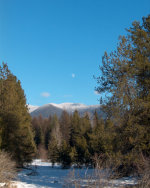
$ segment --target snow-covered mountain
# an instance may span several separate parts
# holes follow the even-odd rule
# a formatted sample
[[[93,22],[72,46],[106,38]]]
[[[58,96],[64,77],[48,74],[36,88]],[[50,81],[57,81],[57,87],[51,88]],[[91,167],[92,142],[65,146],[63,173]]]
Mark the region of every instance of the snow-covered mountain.
[[[37,109],[39,106],[28,105],[29,113],[30,113]]]
[[[55,113],[59,118],[64,110],[71,114],[76,110],[78,111],[81,116],[83,116],[86,112],[89,113],[91,119],[93,115],[96,110],[98,114],[102,115],[102,114],[101,110],[100,105],[86,105],[78,103],[62,103],[60,104],[50,103],[45,105],[38,107],[40,106],[35,106],[29,105],[29,111],[32,117],[35,117],[41,115],[45,118],[47,118],[51,115],[52,117]]]

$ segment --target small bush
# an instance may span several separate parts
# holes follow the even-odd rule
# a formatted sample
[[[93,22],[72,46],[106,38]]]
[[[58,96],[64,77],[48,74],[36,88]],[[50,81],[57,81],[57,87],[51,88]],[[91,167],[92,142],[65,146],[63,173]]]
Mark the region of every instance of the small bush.
[[[0,151],[0,182],[3,183],[7,183],[13,179],[17,175],[16,170],[16,165],[11,159],[11,158],[8,153],[4,152],[5,151]]]
[[[140,161],[137,165],[138,172],[140,176],[139,184],[139,188],[150,188],[150,157],[146,157],[142,154],[140,154],[139,159],[140,157]]]

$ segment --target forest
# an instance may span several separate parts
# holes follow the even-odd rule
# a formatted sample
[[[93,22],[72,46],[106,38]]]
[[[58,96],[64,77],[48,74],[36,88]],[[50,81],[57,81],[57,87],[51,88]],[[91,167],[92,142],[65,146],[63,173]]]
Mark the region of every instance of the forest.
[[[114,172],[120,176],[139,175],[145,172],[150,172],[150,15],[142,18],[142,23],[137,22],[133,22],[131,27],[127,31],[127,35],[120,38],[116,49],[109,54],[106,51],[102,59],[102,64],[100,67],[99,76],[95,78],[97,82],[96,91],[101,95],[100,104],[106,117],[102,117],[95,113],[91,122],[87,113],[81,118],[76,110],[71,116],[65,110],[59,119],[56,115],[43,120],[42,116],[31,118],[29,112],[24,91],[21,86],[21,82],[18,79],[9,69],[5,62],[0,67],[0,151],[8,152],[11,156],[12,160],[16,162],[17,167],[22,167],[33,159],[45,155],[44,157],[51,161],[53,164],[57,162],[62,164],[62,168],[67,168],[74,164],[78,167],[84,165],[94,167],[95,163],[94,159],[97,155],[101,161],[103,166],[107,166],[108,161],[112,161],[109,167],[116,170]]]

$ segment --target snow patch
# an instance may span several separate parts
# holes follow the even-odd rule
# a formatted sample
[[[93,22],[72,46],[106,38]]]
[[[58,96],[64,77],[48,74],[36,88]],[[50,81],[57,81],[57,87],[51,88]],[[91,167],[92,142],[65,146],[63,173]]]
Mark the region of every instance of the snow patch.
[[[84,108],[87,108],[87,105],[82,104],[78,103],[63,103],[59,104],[51,103],[50,104],[58,108],[60,108],[64,110],[72,110]]]
[[[38,108],[40,107],[38,106],[28,105],[29,113],[30,113],[37,109]]]
[[[19,181],[14,181],[11,183],[12,187],[13,188],[13,187],[22,188],[37,188],[37,186],[33,184],[24,183]],[[43,188],[45,187],[43,185],[43,187]],[[42,188],[42,187],[41,187],[41,188]]]
[[[51,162],[45,162],[40,159],[37,159],[33,160],[34,161],[30,164],[33,166],[43,166],[52,167],[53,166]],[[57,163],[55,163],[54,166],[57,167],[61,167],[61,165]]]

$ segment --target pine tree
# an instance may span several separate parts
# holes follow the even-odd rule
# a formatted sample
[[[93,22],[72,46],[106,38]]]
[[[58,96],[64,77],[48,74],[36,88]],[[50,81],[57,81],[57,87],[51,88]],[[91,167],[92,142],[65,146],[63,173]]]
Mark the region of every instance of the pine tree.
[[[133,115],[136,119],[136,124],[140,125],[139,129],[142,129],[143,135],[143,140],[146,142],[142,144],[145,147],[142,147],[142,151],[145,154],[150,156],[150,104],[150,15],[147,17],[143,17],[143,24],[142,22],[141,26],[139,22],[135,22],[133,23],[133,27],[128,30],[130,33],[130,38],[132,42],[133,46],[133,59],[132,59],[134,66],[134,75],[136,79],[136,86],[137,96],[135,101],[134,102],[134,106],[135,106]]]
[[[75,147],[71,147],[69,155],[70,155],[72,165],[73,164],[77,164],[78,160],[78,155]]]
[[[20,81],[10,72],[7,65],[3,63],[3,64],[0,68],[0,89],[1,87],[0,94],[0,115],[2,128],[0,129],[2,130],[1,135],[1,149],[3,149],[7,151],[12,154],[13,158],[16,160],[18,165],[22,165],[26,162],[30,162],[31,161],[35,151],[35,147],[33,139],[33,137],[31,129],[31,118],[28,112],[28,109],[26,103],[26,99],[24,93],[24,91],[22,90]]]
[[[61,146],[62,140],[62,134],[61,134],[59,121],[57,115],[54,115],[52,119],[52,128],[51,137],[54,137],[57,143],[58,147]]]
[[[59,154],[62,142],[62,136],[60,130],[60,125],[58,119],[56,115],[55,114],[52,118],[52,129],[49,142],[48,149],[48,157],[54,165],[55,162],[59,162],[60,158],[59,156],[61,155]]]
[[[74,147],[76,143],[76,138],[80,135],[80,131],[81,121],[80,117],[78,113],[78,111],[75,111],[73,114],[73,115],[71,119],[71,128],[70,139],[70,143],[71,147]]]
[[[49,142],[48,149],[48,157],[52,163],[53,166],[55,163],[60,161],[60,159],[58,143],[55,136],[51,136],[51,138]]]
[[[39,145],[43,145],[44,143],[44,137],[42,129],[43,124],[41,124],[41,120],[40,122],[41,117],[37,118],[35,116],[32,120],[32,127],[34,134],[34,140],[38,148]]]
[[[81,134],[85,136],[86,138],[88,134],[90,131],[91,133],[91,128],[92,130],[90,119],[88,113],[85,113],[85,114],[83,118],[81,118],[81,123],[80,128]]]
[[[79,115],[77,111],[75,111],[71,119],[71,131],[70,144],[73,149],[74,147],[74,154],[76,162],[79,166],[83,164],[88,163],[90,160],[90,155],[89,151],[88,142],[89,137],[88,134],[91,130],[91,125],[90,120],[88,114],[85,114],[85,115],[82,119]],[[73,153],[72,151],[71,156]]]
[[[60,157],[59,155],[60,161],[61,163],[63,168],[71,167],[70,166],[72,162],[72,159],[70,154],[71,150],[70,146],[66,143],[65,139],[62,143],[59,153],[60,153]]]
[[[70,128],[71,130],[70,126],[71,127],[70,123],[71,125],[70,118],[69,114],[65,111],[63,111],[60,118],[60,131],[62,135],[62,140],[66,141],[67,145],[69,143],[70,137],[70,133],[71,131]]]
[[[50,115],[47,121],[45,133],[45,148],[48,149],[48,146],[51,134],[52,128],[52,118]]]
[[[94,126],[92,130],[92,132],[93,133],[89,134],[90,140],[89,138],[90,152],[93,157],[96,153],[99,154],[103,153],[104,154],[106,153],[105,148],[105,136],[106,132],[104,130],[104,122],[101,118],[101,120],[98,119],[97,114],[98,113],[95,113],[93,118],[94,120]]]
[[[112,52],[109,56],[106,52],[102,60],[103,64],[100,69],[101,71],[101,75],[98,79],[98,84],[97,91],[100,93],[105,93],[106,97],[104,103],[105,107],[104,109],[107,115],[107,118],[111,120],[116,128],[117,137],[114,139],[114,143],[119,143],[113,151],[120,153],[120,157],[122,158],[123,170],[127,166],[125,172],[133,172],[135,169],[134,163],[138,163],[138,156],[141,152],[146,155],[150,156],[150,93],[150,16],[143,18],[143,23],[141,24],[138,22],[134,22],[131,28],[127,30],[129,35],[121,37],[116,51]],[[128,170],[132,165],[132,169]]]

